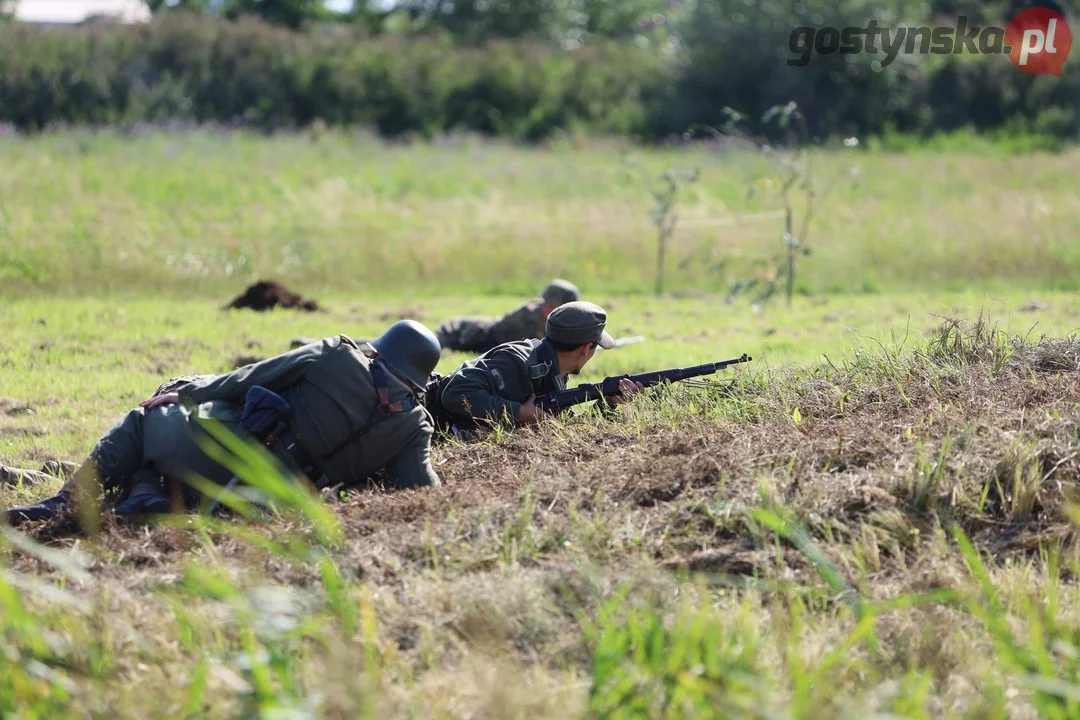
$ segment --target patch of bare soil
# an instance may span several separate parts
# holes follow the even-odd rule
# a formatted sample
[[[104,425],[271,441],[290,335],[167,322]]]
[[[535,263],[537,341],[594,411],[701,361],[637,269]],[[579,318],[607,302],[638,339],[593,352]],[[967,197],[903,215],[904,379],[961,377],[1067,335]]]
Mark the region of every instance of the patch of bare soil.
[[[234,368],[240,368],[252,364],[260,362],[264,359],[262,356],[252,355],[239,355],[234,357],[232,361]]]
[[[0,397],[0,415],[16,416],[33,413],[33,408],[26,402],[4,397]]]
[[[381,322],[391,323],[409,319],[421,321],[426,317],[426,313],[420,309],[409,307],[379,313],[376,318]]]
[[[257,311],[267,311],[275,308],[294,309],[310,312],[316,312],[322,310],[314,299],[307,299],[289,290],[276,281],[258,281],[230,302],[224,309],[249,309]]]

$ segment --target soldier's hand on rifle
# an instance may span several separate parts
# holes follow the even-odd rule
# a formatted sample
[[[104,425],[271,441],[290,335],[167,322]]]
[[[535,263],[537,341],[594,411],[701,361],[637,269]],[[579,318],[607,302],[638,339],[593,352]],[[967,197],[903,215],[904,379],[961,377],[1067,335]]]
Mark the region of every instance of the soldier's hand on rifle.
[[[622,378],[619,383],[619,393],[607,398],[609,404],[613,406],[621,404],[628,401],[636,394],[644,390],[643,384],[639,382],[635,383],[626,378]]]
[[[174,392],[150,398],[140,403],[141,407],[148,410],[163,405],[179,404],[179,398],[178,393]]]
[[[544,411],[535,405],[536,397],[533,393],[520,407],[517,416],[518,422],[524,424],[538,421],[544,414]]]

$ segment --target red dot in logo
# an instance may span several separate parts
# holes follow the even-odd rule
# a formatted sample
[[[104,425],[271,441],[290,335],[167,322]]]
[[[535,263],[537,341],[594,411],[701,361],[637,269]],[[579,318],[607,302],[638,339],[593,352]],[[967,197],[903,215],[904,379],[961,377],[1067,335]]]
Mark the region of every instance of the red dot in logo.
[[[1060,76],[1061,67],[1070,53],[1072,40],[1071,30],[1062,15],[1049,8],[1035,7],[1020,11],[1008,24],[1005,31],[1005,45],[1012,47],[1009,56],[1012,63],[1025,72],[1032,74],[1050,74]]]

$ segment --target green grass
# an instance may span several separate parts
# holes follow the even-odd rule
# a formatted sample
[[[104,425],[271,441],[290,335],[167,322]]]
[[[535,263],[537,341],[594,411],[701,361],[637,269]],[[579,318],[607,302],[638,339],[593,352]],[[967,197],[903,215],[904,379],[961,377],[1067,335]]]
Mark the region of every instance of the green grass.
[[[642,180],[655,180],[668,168],[701,167],[702,179],[679,200],[680,223],[669,256],[668,287],[674,291],[721,291],[753,272],[754,262],[776,253],[782,228],[776,187],[764,162],[743,152],[624,148],[613,142],[526,149],[467,140],[399,148],[348,135],[260,137],[205,133],[127,137],[80,132],[29,139],[0,138],[0,275],[6,295],[34,291],[84,293],[143,290],[176,295],[223,294],[258,275],[282,278],[306,294],[346,291],[365,294],[530,293],[550,276],[571,276],[590,292],[643,292],[653,287],[655,233],[648,220],[652,200]],[[1019,281],[1026,287],[1076,289],[1080,268],[1077,195],[1071,190],[1078,153],[1006,155],[975,150],[904,155],[867,151],[829,151],[818,160],[815,182],[821,187],[838,179],[808,238],[815,251],[803,264],[797,285],[804,292],[869,292],[1006,287]]]
[[[487,144],[398,148],[342,137],[157,136],[126,139],[75,134],[0,141],[0,463],[34,467],[54,458],[79,461],[108,427],[171,375],[229,371],[237,357],[281,353],[294,337],[344,333],[367,339],[404,316],[433,325],[452,315],[501,312],[534,295],[554,276],[566,276],[609,311],[613,335],[646,335],[648,342],[598,354],[580,379],[750,355],[756,359],[702,387],[688,383],[642,396],[609,421],[588,413],[466,446],[448,442],[433,449],[440,488],[397,493],[373,489],[337,501],[300,495],[255,454],[240,453],[238,470],[274,503],[269,513],[210,523],[183,516],[151,528],[105,522],[100,533],[73,537],[49,525],[0,536],[0,717],[816,718],[1080,718],[1080,446],[1080,299],[1075,290],[1077,201],[1070,185],[1077,156],[940,153],[829,155],[826,164],[861,166],[859,186],[840,186],[816,223],[793,307],[725,300],[726,286],[777,245],[777,219],[678,233],[664,297],[650,296],[652,251],[643,192],[617,180],[620,156],[613,144],[526,150]],[[635,152],[654,172],[701,159],[706,171],[685,217],[776,210],[775,198],[744,194],[756,164],[745,157]],[[221,311],[255,275],[275,277],[328,308],[325,313]],[[5,507],[53,493],[55,483],[0,489]],[[469,356],[446,352],[438,369],[447,372]]]
[[[31,539],[8,533],[2,542],[0,710],[18,709],[18,717],[74,717],[105,712],[117,717],[465,717],[865,717],[1076,717],[1080,709],[1077,512],[1073,505],[1080,470],[1076,448],[1078,341],[1029,342],[980,326],[943,331],[894,350],[874,348],[814,369],[743,370],[709,390],[676,389],[639,399],[616,422],[584,417],[469,448],[446,446],[435,451],[443,488],[408,493],[368,492],[328,507],[278,478],[257,454],[240,450],[239,473],[276,503],[273,513],[211,524],[186,516],[152,529],[106,524],[102,534],[68,540],[45,528]]]
[[[198,299],[185,301],[130,295],[101,299],[40,298],[8,301],[0,306],[0,403],[6,403],[6,412],[0,412],[0,462],[15,466],[35,466],[57,457],[76,460],[126,411],[150,395],[163,380],[176,375],[229,372],[239,357],[266,357],[287,350],[293,337],[323,337],[343,332],[357,339],[373,339],[395,320],[410,317],[432,326],[457,314],[499,314],[524,300],[510,296],[485,298],[364,298],[341,294],[321,297],[327,313],[222,311],[222,303]],[[1032,337],[1065,335],[1080,329],[1080,297],[1072,293],[1015,291],[999,293],[917,293],[799,298],[791,312],[776,304],[757,309],[744,302],[728,304],[718,297],[656,299],[645,296],[589,295],[609,311],[611,332],[617,337],[644,335],[647,342],[599,353],[580,378],[591,382],[609,375],[691,365],[750,354],[758,366],[810,365],[858,350],[865,353],[916,342],[948,316],[976,317],[981,311],[1011,333]],[[471,355],[447,351],[437,370],[446,374]],[[1046,307],[1024,312],[1033,299]]]

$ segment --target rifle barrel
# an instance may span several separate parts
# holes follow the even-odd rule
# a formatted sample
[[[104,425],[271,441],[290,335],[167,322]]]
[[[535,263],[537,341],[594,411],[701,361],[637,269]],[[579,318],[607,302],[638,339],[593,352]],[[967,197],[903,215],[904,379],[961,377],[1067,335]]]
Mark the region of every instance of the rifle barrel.
[[[624,378],[648,387],[667,381],[677,381],[712,374],[731,365],[749,361],[753,359],[744,353],[739,358],[689,367],[646,372],[640,374],[609,377],[598,383],[583,384],[569,390],[554,392],[537,400],[537,404],[543,408],[556,408],[567,407],[617,393],[619,382]]]

